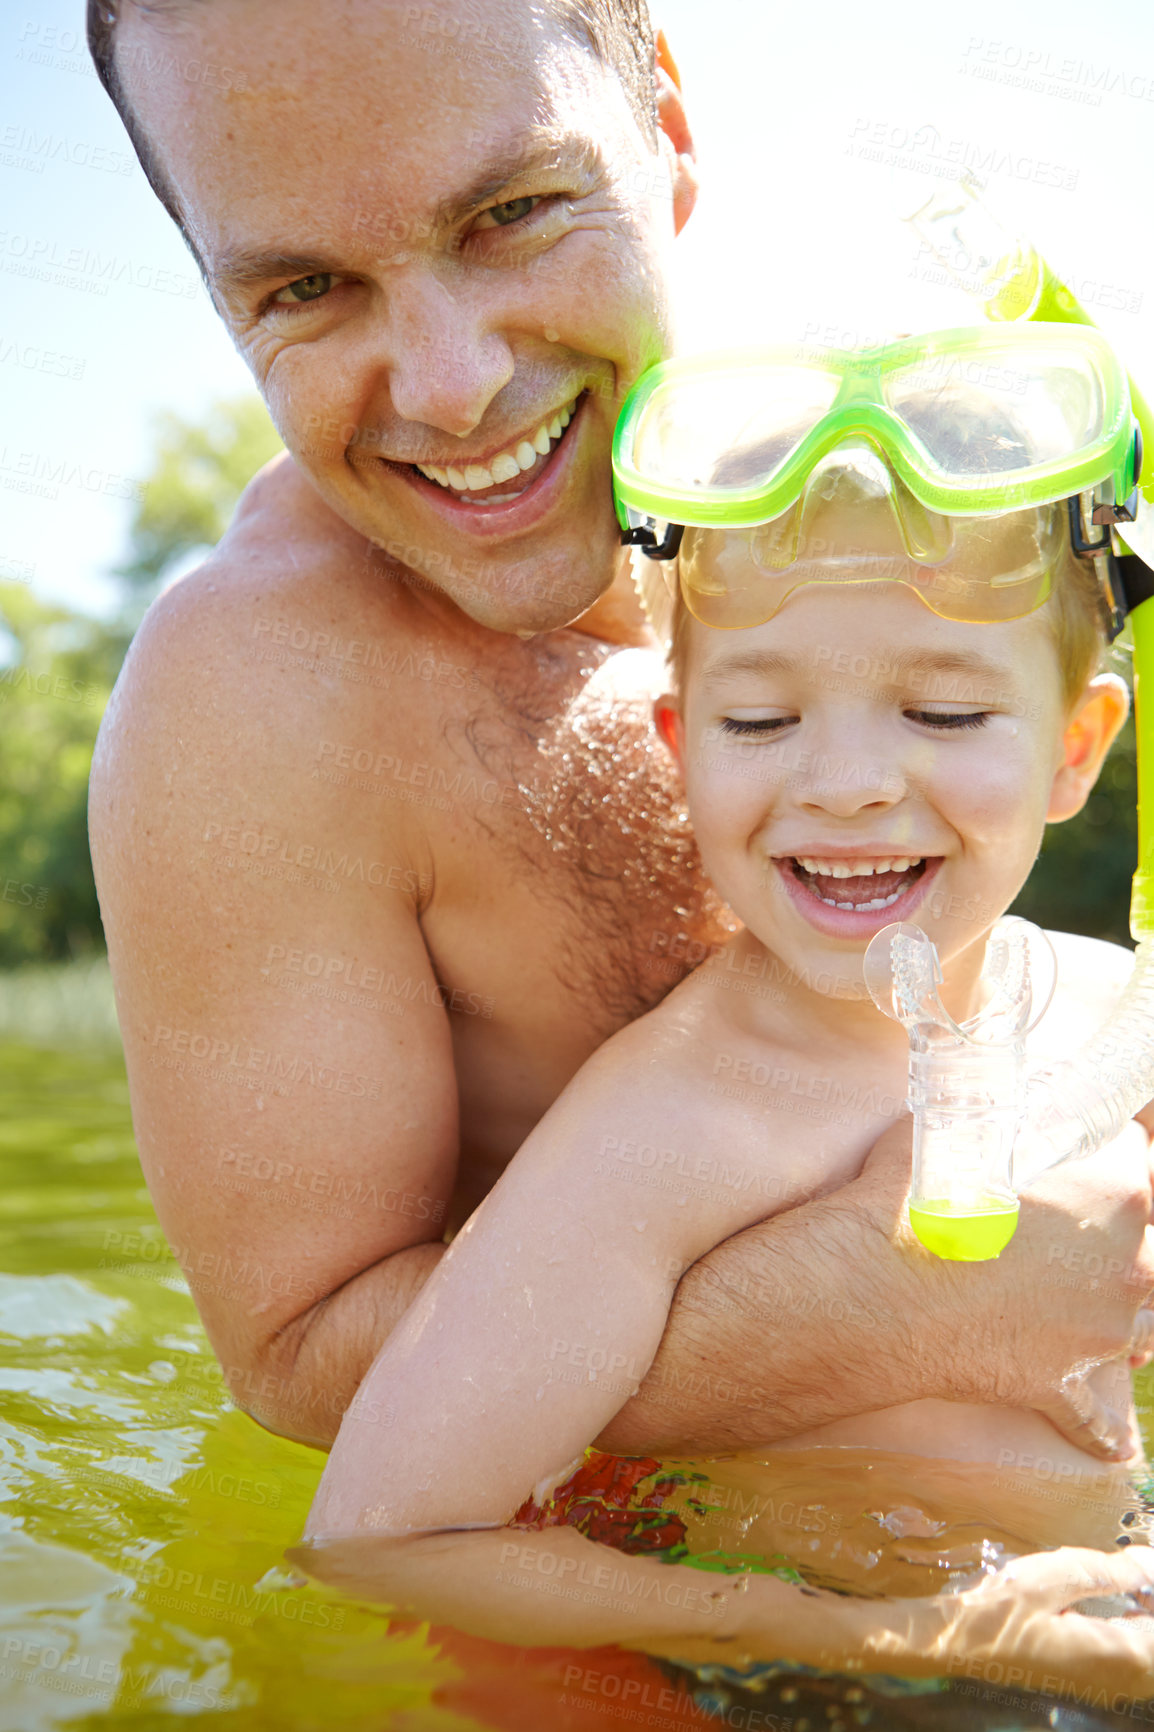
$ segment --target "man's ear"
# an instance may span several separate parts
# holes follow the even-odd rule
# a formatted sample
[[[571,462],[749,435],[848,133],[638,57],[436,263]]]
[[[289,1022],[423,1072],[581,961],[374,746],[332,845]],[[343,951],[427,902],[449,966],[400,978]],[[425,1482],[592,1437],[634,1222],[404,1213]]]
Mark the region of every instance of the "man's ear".
[[[1097,780],[1108,750],[1126,719],[1129,708],[1129,694],[1123,681],[1117,675],[1105,673],[1090,680],[1063,733],[1063,758],[1054,776],[1047,813],[1047,822],[1058,822],[1070,818],[1082,809]]]
[[[670,693],[664,693],[655,700],[653,713],[656,730],[672,757],[680,773],[684,778],[684,726],[677,697]]]
[[[695,149],[682,98],[680,75],[663,32],[658,30],[655,41],[655,80],[657,111],[662,144],[667,157],[673,192],[672,201],[675,233],[680,233],[694,208],[699,188],[695,159]]]

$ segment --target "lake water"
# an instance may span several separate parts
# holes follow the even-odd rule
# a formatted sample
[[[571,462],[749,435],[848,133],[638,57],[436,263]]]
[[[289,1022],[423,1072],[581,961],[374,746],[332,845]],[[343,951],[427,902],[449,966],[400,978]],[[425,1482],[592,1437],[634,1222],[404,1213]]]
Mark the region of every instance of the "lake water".
[[[231,1405],[181,1274],[157,1228],[137,1162],[120,1056],[5,1045],[0,1052],[0,1544],[0,1729],[5,1732],[115,1725],[145,1732],[191,1716],[239,1732],[585,1732],[620,1725],[781,1729],[932,1726],[941,1732],[974,1728],[1083,1728],[1116,1723],[995,1691],[981,1703],[961,1685],[899,1686],[780,1672],[747,1689],[722,1674],[704,1676],[608,1649],[589,1654],[501,1647],[308,1588],[278,1586],[284,1550],[299,1537],[323,1457],[265,1432]]]

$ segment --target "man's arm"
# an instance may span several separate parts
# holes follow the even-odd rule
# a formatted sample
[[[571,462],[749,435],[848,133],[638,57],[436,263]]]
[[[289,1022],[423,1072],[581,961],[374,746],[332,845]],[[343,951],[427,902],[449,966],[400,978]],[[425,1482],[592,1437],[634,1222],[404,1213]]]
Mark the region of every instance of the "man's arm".
[[[260,653],[276,617],[315,614],[316,593],[236,558],[235,548],[163,596],[139,633],[102,731],[90,792],[92,842],[129,1069],[136,1133],[151,1195],[237,1401],[270,1429],[327,1444],[376,1350],[438,1259],[457,1163],[457,1099],[451,1037],[418,922],[431,868],[408,812],[317,776],[324,741],[380,738],[380,690],[294,669]],[[387,636],[387,600],[352,562],[347,582],[332,585],[320,624],[337,637]],[[408,989],[392,996],[381,988],[390,974]]]
[[[933,1398],[1035,1408],[1081,1447],[1101,1456],[1128,1457],[1134,1446],[1125,1418],[1105,1408],[1070,1370],[1113,1359],[1147,1343],[1154,1317],[1139,1310],[1154,1287],[1149,1150],[1139,1132],[1090,1161],[1068,1163],[1041,1176],[1023,1197],[1018,1232],[997,1263],[957,1264],[934,1258],[916,1244],[901,1218],[911,1170],[908,1120],[885,1135],[857,1180],[825,1199],[789,1211],[732,1237],[694,1265],[680,1281],[662,1344],[642,1388],[596,1439],[599,1447],[622,1454],[704,1455],[776,1441],[828,1421],[916,1399]],[[1109,1280],[1091,1281],[1094,1270],[1109,1271]]]

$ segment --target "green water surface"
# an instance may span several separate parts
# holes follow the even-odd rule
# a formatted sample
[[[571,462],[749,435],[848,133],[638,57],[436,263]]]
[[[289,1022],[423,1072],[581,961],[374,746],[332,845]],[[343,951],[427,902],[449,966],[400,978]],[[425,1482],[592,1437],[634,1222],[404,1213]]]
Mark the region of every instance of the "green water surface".
[[[471,1640],[312,1588],[281,1588],[265,1580],[298,1538],[323,1465],[323,1455],[270,1435],[232,1406],[183,1279],[156,1224],[135,1153],[122,1059],[93,1051],[64,1053],[0,1045],[0,1649],[0,1732],[117,1726],[148,1732],[190,1717],[238,1732],[561,1732],[624,1725],[607,1690],[614,1650],[603,1650],[583,1698],[562,1685],[591,1659],[556,1649],[553,1657]],[[811,1724],[938,1727],[1050,1725],[1050,1720],[989,1718],[951,1692],[873,1711],[858,1684],[825,1676],[802,1687],[826,1693]],[[735,1714],[728,1682],[646,1723],[665,1727],[775,1724]],[[639,1656],[620,1664],[650,1669],[644,1701],[657,1701],[668,1678]],[[787,1694],[761,1705],[784,1713]]]

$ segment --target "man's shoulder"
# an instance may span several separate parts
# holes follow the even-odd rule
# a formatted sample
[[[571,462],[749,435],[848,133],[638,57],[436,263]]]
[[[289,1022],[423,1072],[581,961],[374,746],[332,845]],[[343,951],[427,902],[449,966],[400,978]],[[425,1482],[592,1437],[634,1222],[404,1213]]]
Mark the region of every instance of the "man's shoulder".
[[[387,737],[392,717],[412,733],[422,726],[411,706],[395,702],[386,666],[410,645],[412,610],[403,606],[403,585],[381,563],[373,548],[331,512],[304,480],[283,459],[252,482],[224,539],[201,566],[170,586],[150,607],[132,645],[101,728],[93,774],[96,793],[131,785],[149,805],[161,798],[172,777],[218,783],[224,795],[299,808],[306,800],[300,765],[316,762],[325,742]]]
[[[259,621],[277,611],[298,610],[308,623],[362,623],[379,629],[396,610],[400,573],[378,549],[343,521],[323,500],[286,454],[265,467],[246,487],[225,536],[204,563],[165,590],[149,610],[138,636],[147,653],[161,653],[172,635],[182,640],[190,630],[235,646],[237,623],[249,622],[254,640],[266,635]]]
[[[125,710],[143,704],[158,720],[181,711],[184,723],[231,726],[257,709],[328,711],[380,703],[382,681],[370,692],[345,676],[361,664],[384,661],[412,632],[400,570],[336,515],[286,456],[274,460],[247,487],[228,531],[204,563],[171,585],[152,603],[134,639],[108,718],[111,727]]]

